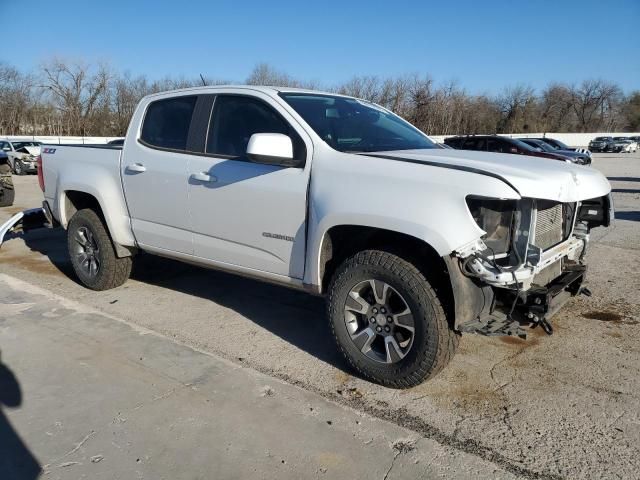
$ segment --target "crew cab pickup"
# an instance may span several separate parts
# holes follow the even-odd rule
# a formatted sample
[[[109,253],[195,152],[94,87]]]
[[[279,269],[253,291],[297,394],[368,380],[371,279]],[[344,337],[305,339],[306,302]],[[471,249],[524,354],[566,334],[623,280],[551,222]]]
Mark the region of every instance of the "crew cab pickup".
[[[597,170],[554,160],[499,153],[441,149],[423,133],[383,107],[355,98],[312,91],[273,87],[228,86],[194,88],[145,96],[133,115],[123,146],[80,146],[42,145],[39,173],[49,220],[67,229],[69,255],[77,277],[87,288],[102,290],[117,287],[127,280],[136,253],[141,251],[240,274],[326,296],[329,323],[342,353],[363,376],[391,387],[409,387],[437,374],[453,356],[462,333],[525,336],[528,327],[538,326],[551,333],[550,318],[569,297],[586,291],[582,285],[586,268],[584,258],[591,228],[609,225],[612,215],[609,181]]]

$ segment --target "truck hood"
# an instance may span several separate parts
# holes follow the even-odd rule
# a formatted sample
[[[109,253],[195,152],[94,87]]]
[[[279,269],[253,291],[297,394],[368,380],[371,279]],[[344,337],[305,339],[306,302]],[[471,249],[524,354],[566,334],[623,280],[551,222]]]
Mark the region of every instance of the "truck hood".
[[[362,155],[428,165],[436,167],[456,169],[498,178],[508,184],[523,197],[551,200],[561,202],[574,202],[603,196],[611,192],[611,187],[605,176],[593,168],[556,160],[521,155],[446,149],[434,149],[430,150],[409,150],[368,153]]]

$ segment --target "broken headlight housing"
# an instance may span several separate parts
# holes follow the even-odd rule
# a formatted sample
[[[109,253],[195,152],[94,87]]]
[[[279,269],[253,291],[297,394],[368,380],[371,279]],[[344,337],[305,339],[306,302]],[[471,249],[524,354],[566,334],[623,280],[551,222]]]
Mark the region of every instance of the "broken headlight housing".
[[[514,217],[517,211],[517,200],[499,199],[482,197],[468,196],[466,200],[467,205],[472,216],[479,228],[486,232],[481,238],[485,244],[490,250],[495,257],[508,252],[512,243]]]

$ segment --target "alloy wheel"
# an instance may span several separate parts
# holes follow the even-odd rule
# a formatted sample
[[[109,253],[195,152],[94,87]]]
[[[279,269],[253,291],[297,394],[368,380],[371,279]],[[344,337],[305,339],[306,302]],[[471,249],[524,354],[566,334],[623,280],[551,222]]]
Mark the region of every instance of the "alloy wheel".
[[[347,297],[344,308],[344,320],[352,343],[367,357],[379,363],[392,364],[401,361],[409,352],[413,344],[415,331],[415,324],[412,312],[407,302],[392,286],[381,280],[371,279],[359,283],[352,288]]]
[[[99,248],[92,232],[87,227],[79,227],[74,234],[73,253],[75,255],[77,263],[84,274],[88,275],[90,277],[95,277],[100,269]]]

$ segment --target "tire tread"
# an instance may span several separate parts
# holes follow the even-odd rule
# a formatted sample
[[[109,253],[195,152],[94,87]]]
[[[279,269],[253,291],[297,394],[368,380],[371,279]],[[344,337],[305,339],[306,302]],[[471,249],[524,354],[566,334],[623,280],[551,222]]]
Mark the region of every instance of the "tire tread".
[[[330,283],[328,301],[328,314],[331,331],[342,354],[353,368],[365,377],[389,387],[396,388],[409,388],[432,378],[440,372],[450,361],[454,355],[459,343],[459,336],[450,328],[443,308],[434,290],[418,268],[398,255],[385,250],[363,250],[346,259],[336,272]],[[337,311],[336,298],[339,293],[337,289],[357,266],[368,266],[379,267],[392,273],[412,290],[418,292],[421,302],[430,303],[434,313],[433,317],[437,340],[435,347],[435,352],[429,352],[421,358],[417,367],[410,375],[402,376],[401,370],[397,370],[398,377],[394,379],[374,375],[362,367],[358,362],[353,359],[342,345],[338,338],[333,320]]]
[[[93,209],[88,208],[80,210],[74,214],[69,224],[68,231],[69,238],[68,243],[70,256],[72,255],[71,248],[71,232],[76,228],[76,224],[80,222],[85,222],[91,227],[94,237],[106,255],[102,260],[101,265],[102,272],[98,279],[95,283],[89,284],[82,280],[76,269],[75,265],[73,265],[77,275],[81,282],[88,288],[99,291],[112,289],[124,284],[131,274],[133,260],[132,257],[126,257],[118,258],[116,254],[113,242],[102,219]]]

